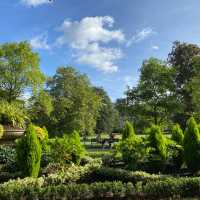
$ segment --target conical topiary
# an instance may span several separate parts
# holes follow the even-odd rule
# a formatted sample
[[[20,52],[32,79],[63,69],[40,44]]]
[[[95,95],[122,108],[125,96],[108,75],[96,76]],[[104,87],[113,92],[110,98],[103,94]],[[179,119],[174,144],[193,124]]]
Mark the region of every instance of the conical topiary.
[[[196,172],[197,171],[200,169],[200,135],[197,123],[193,117],[191,117],[187,122],[187,126],[185,131],[184,142],[183,141],[184,147],[184,158],[187,166],[192,172]]]
[[[22,171],[24,175],[24,176],[37,177],[38,177],[39,172],[40,168],[41,155],[42,151],[41,149],[41,145],[37,136],[35,129],[33,125],[29,125],[25,133],[25,136],[18,141],[17,144],[17,158],[18,164]]]
[[[122,134],[122,140],[124,140],[135,135],[134,129],[132,125],[129,121],[126,121],[125,124]]]

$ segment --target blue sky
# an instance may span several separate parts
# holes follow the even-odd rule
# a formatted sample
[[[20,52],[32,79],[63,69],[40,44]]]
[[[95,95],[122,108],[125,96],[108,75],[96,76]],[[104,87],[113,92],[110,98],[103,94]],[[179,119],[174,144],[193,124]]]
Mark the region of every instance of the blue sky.
[[[86,73],[94,86],[103,86],[114,102],[116,98],[122,97],[127,85],[132,86],[136,84],[139,76],[139,69],[144,59],[151,57],[155,57],[166,60],[167,54],[171,51],[172,43],[176,40],[200,44],[200,0],[170,0],[166,1],[154,0],[54,0],[54,3],[48,3],[48,0],[1,0],[0,3],[0,43],[26,40],[30,42],[34,50],[40,54],[41,61],[40,65],[43,72],[48,75],[53,75],[59,66],[73,66],[82,73]]]

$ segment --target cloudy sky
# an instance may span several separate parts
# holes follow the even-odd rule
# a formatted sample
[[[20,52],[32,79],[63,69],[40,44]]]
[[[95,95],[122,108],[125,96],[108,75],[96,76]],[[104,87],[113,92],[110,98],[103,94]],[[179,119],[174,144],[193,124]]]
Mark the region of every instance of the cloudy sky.
[[[46,75],[53,75],[59,66],[73,66],[82,73],[86,73],[94,85],[99,86],[103,86],[111,97],[113,101],[117,98],[122,97],[127,85],[132,86],[136,84],[139,76],[139,69],[144,59],[151,57],[156,57],[162,59],[166,59],[174,41],[177,40],[200,44],[200,0],[170,0],[166,1],[156,0],[54,0],[52,4],[47,0],[0,0],[0,43],[26,40],[29,41],[35,51],[39,52],[41,59],[41,68]]]

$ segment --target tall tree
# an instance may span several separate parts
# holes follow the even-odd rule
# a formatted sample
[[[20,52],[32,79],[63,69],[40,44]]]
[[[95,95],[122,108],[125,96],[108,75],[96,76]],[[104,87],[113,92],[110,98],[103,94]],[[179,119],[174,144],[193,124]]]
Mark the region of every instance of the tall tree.
[[[36,87],[43,83],[45,77],[40,70],[39,65],[39,58],[38,54],[33,52],[30,46],[27,42],[20,42],[18,43],[7,43],[0,46],[0,69],[1,73],[0,74],[0,91],[1,97],[9,102],[16,100],[24,91],[28,88],[36,89]]]
[[[174,80],[176,88],[176,93],[177,99],[181,105],[183,109],[182,114],[181,112],[179,116],[183,116],[179,119],[179,123],[184,124],[185,124],[189,116],[191,116],[194,111],[195,107],[193,103],[193,98],[192,91],[191,82],[194,76],[196,76],[197,72],[194,67],[194,57],[199,56],[200,54],[200,49],[197,45],[185,43],[181,43],[177,41],[175,41],[171,51],[169,54],[168,59],[169,62],[175,70],[175,75]]]
[[[101,106],[101,99],[96,93],[94,89],[91,85],[86,75],[81,74],[77,72],[74,68],[70,67],[58,67],[56,74],[52,78],[47,84],[49,89],[50,95],[52,96],[53,100],[54,111],[53,111],[51,116],[53,128],[51,132],[49,129],[50,133],[58,134],[69,133],[73,132],[74,130],[78,131],[82,135],[88,134],[92,134],[96,125],[96,120],[98,116],[99,110]]]
[[[116,121],[118,121],[117,116],[117,114],[113,104],[112,104],[111,100],[104,89],[96,87],[95,90],[97,94],[102,100],[102,106],[100,110],[99,115],[97,119],[96,128],[95,130],[96,134],[100,134],[104,132],[108,134],[110,134],[113,130],[115,127]]]
[[[134,112],[141,116],[145,116],[147,121],[150,123],[159,124],[166,120],[166,117],[168,117],[170,112],[169,111],[173,104],[173,96],[172,92],[173,87],[172,76],[173,72],[172,69],[163,62],[159,60],[154,58],[150,58],[149,60],[144,61],[140,71],[141,72],[139,82],[137,86],[130,89],[126,92],[127,96],[127,102],[132,108]]]

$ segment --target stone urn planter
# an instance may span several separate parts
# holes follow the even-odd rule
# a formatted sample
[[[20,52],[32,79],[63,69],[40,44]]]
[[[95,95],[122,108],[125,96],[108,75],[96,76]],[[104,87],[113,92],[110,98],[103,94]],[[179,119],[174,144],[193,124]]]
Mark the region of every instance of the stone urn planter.
[[[15,139],[19,138],[24,135],[25,130],[21,128],[19,128],[8,126],[4,126],[4,132],[2,138],[0,140],[1,145],[3,143],[14,143]]]

